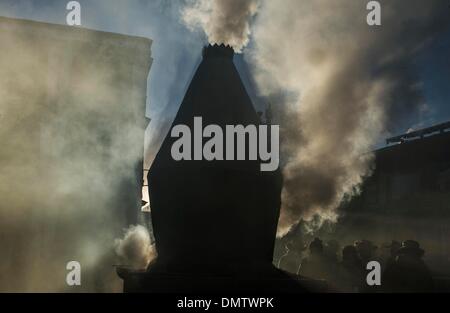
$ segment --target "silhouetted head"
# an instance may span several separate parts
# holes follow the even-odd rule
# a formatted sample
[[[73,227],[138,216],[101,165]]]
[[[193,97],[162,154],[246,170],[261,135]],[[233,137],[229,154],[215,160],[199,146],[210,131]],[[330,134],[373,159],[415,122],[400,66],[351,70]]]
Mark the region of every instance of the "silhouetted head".
[[[352,245],[348,245],[344,247],[342,251],[342,259],[344,263],[354,263],[359,260],[358,254],[356,248]]]
[[[361,241],[356,241],[354,245],[356,249],[357,252],[362,260],[366,260],[371,258],[374,254],[377,249],[377,246],[372,243],[371,241],[367,240],[359,240]]]
[[[420,248],[420,244],[416,241],[412,240],[407,240],[402,243],[402,244],[397,253],[400,256],[407,256],[420,258],[424,255],[425,251],[424,250]]]
[[[323,241],[318,238],[316,238],[310,243],[309,248],[311,254],[322,254],[323,252]]]

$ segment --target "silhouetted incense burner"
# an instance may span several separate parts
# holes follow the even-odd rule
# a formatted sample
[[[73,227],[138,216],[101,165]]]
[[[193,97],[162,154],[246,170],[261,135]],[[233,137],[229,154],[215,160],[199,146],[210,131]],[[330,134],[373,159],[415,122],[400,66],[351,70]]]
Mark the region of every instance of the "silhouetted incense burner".
[[[153,227],[158,254],[157,263],[182,271],[218,271],[233,267],[246,267],[246,265],[262,263],[271,264],[279,214],[282,179],[279,170],[272,172],[260,172],[260,161],[175,161],[171,155],[171,148],[175,140],[170,135],[170,131],[153,163],[148,175]],[[194,76],[171,128],[182,123],[193,129],[194,117],[202,117],[204,125],[214,124],[225,129],[225,125],[260,125],[260,120],[246,91],[233,62],[233,48],[215,45],[204,48],[202,61]]]
[[[281,292],[296,293],[305,291],[298,278],[277,269],[272,264],[272,260],[281,200],[282,178],[280,170],[263,172],[260,166],[263,160],[257,159],[209,161],[203,159],[175,161],[171,152],[174,142],[178,139],[171,136],[172,129],[178,125],[186,125],[192,131],[195,117],[201,117],[205,125],[216,125],[223,129],[227,125],[258,126],[261,122],[245,89],[233,62],[233,48],[215,45],[206,47],[203,51],[203,59],[192,80],[174,121],[150,169],[148,176],[152,222],[158,256],[145,273],[122,270],[117,271],[124,280],[124,292],[207,292]]]

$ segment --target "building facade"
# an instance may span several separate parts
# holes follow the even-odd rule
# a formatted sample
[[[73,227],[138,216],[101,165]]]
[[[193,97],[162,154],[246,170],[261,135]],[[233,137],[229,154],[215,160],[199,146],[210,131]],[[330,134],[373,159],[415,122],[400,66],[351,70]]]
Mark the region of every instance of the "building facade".
[[[361,194],[344,207],[341,224],[338,230],[344,238],[346,233],[356,234],[361,238],[367,238],[381,242],[388,242],[393,239],[401,241],[408,239],[413,239],[419,241],[426,251],[426,259],[437,269],[450,265],[450,190],[449,186],[450,156],[450,132],[448,131],[450,124],[446,123],[440,128],[432,127],[428,133],[426,129],[417,134],[407,134],[409,138],[400,138],[398,143],[387,146],[375,152],[375,163],[373,175],[367,179],[363,185]],[[450,274],[447,269],[446,274]]]
[[[1,126],[0,133],[2,174],[0,180],[1,243],[6,252],[1,261],[0,271],[7,273],[8,281],[0,289],[24,291],[65,290],[65,260],[79,260],[83,267],[99,274],[85,276],[84,290],[102,290],[102,274],[95,267],[108,257],[115,240],[129,224],[137,224],[141,211],[144,135],[148,122],[145,116],[147,91],[147,80],[152,62],[151,53],[152,40],[85,29],[2,17],[0,21],[0,116]]]

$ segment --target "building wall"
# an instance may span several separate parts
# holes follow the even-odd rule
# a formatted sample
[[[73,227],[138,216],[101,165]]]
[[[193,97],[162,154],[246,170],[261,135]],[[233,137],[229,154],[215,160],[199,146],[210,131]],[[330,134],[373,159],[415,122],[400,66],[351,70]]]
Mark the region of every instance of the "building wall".
[[[6,252],[0,262],[0,273],[6,274],[7,282],[0,284],[0,290],[37,291],[65,290],[65,264],[70,260],[79,260],[86,274],[82,290],[108,290],[107,286],[116,284],[106,279],[114,280],[112,252],[115,238],[120,236],[124,227],[137,222],[141,204],[142,168],[144,133],[147,123],[145,116],[147,80],[152,61],[151,54],[152,42],[148,39],[28,21],[0,18],[0,123],[0,156],[2,171],[0,178],[0,242]],[[107,268],[106,272],[99,271],[98,267]]]
[[[339,231],[343,237],[367,238],[379,242],[389,242],[393,239],[401,241],[408,239],[418,240],[427,252],[426,257],[430,263],[445,263],[448,269],[450,262],[450,252],[449,248],[450,236],[450,190],[447,183],[448,173],[450,166],[450,133],[447,132],[401,144],[387,147],[376,152],[375,170],[372,176],[368,178],[362,187],[362,194],[354,199],[345,207]]]

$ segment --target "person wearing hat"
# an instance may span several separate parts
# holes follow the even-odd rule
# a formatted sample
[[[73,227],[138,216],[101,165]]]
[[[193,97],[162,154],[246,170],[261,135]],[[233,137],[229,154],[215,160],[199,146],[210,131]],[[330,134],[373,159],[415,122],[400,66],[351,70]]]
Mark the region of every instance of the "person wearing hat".
[[[364,266],[370,261],[374,261],[375,253],[378,248],[374,243],[368,240],[359,240],[354,243],[354,245],[359,256]]]
[[[430,271],[426,265],[422,258],[425,252],[417,241],[411,240],[407,240],[402,243],[400,248],[398,249],[395,261],[388,265],[382,277],[382,283],[385,292],[411,292],[415,293],[420,292],[433,292],[433,280]]]
[[[348,245],[343,248],[342,253],[342,261],[339,268],[338,275],[337,283],[339,292],[344,292],[348,293],[359,292],[362,290],[365,274],[364,268],[354,245]]]
[[[324,253],[323,241],[316,237],[309,245],[309,256],[303,259],[299,268],[298,273],[303,276],[310,278],[330,281],[330,266]]]
[[[420,248],[420,244],[416,241],[412,240],[407,240],[402,243],[402,244],[397,253],[399,255],[405,255],[414,256],[418,258],[422,258],[424,254],[424,250]]]

